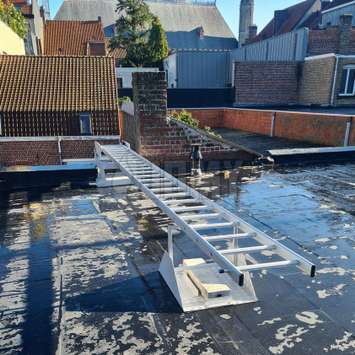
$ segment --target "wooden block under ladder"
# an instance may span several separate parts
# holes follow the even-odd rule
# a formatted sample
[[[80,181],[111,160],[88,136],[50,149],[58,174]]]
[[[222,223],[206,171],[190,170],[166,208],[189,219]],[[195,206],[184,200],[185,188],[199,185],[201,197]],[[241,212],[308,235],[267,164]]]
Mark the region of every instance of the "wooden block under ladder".
[[[185,270],[186,274],[197,289],[203,298],[207,301],[207,299],[224,297],[229,295],[231,290],[230,289],[226,284],[218,284],[205,282],[201,281],[201,277],[198,273],[191,270]],[[205,276],[208,278],[208,275],[202,275],[202,277]]]
[[[248,265],[238,266],[238,269],[242,272],[248,272],[261,270],[268,269],[286,267],[294,265],[296,265],[300,262],[297,260],[286,260],[282,261],[272,262],[266,263],[252,264]]]
[[[267,250],[271,250],[275,248],[275,246],[273,245],[264,245],[260,246],[256,246],[240,248],[230,249],[223,250],[219,250],[220,253],[224,255],[246,254],[249,253],[259,252]]]

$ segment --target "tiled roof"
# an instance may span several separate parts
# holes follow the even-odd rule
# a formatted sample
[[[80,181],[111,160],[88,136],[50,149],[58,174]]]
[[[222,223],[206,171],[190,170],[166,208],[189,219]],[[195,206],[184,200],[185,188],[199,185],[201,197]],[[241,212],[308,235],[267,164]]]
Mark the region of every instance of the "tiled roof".
[[[44,30],[44,55],[87,55],[87,44],[90,40],[99,41],[104,41],[104,34],[101,21],[97,20],[98,21],[47,21]]]
[[[126,53],[127,54],[125,49],[121,48],[110,49],[109,46],[110,39],[108,38],[105,39],[106,47],[106,51],[108,56],[113,57],[116,59],[123,59],[126,57]]]
[[[273,18],[264,28],[251,42],[254,42],[266,39],[271,37],[275,35],[278,35],[289,32],[295,29],[298,24],[302,20],[309,10],[314,4],[316,0],[307,0],[287,8],[283,10],[286,14],[284,21],[276,33],[274,33],[274,27],[275,19]]]
[[[63,111],[72,111],[76,112],[91,111],[116,110],[117,106],[117,91],[114,59],[109,57],[72,57],[22,56],[12,56],[2,55],[0,59],[0,112],[14,112]]]

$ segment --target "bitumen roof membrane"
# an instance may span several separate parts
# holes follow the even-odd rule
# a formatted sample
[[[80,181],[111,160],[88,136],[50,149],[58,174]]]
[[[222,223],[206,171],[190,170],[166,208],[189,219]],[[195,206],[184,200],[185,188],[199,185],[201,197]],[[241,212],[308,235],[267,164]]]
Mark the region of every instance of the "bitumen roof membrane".
[[[187,313],[183,313],[158,272],[159,263],[167,244],[166,227],[170,221],[135,187],[95,188],[75,189],[68,186],[0,193],[0,354],[52,354],[178,354],[355,354],[355,164],[331,166],[264,170],[260,167],[241,167],[232,171],[231,175],[220,173],[206,173],[201,177],[187,178],[187,182],[206,195],[315,263],[318,271],[315,278],[311,279],[294,268],[253,273],[253,282],[259,299],[258,303]],[[185,258],[202,256],[200,251],[185,235],[181,234],[175,237],[175,256],[178,262]],[[267,260],[272,257],[266,251],[261,257]]]

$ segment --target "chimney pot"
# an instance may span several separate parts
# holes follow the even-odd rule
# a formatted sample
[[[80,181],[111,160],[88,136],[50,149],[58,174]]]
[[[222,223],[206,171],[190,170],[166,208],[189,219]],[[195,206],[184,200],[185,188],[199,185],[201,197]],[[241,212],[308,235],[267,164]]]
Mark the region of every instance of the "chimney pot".
[[[248,40],[250,40],[254,38],[255,36],[256,38],[257,33],[257,29],[258,29],[257,25],[254,24],[254,25],[249,26],[249,35]]]

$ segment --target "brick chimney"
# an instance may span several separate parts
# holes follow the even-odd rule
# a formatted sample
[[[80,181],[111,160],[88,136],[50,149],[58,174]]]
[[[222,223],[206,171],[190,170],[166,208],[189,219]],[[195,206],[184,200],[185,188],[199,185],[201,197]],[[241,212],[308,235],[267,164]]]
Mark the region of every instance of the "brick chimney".
[[[345,14],[341,16],[340,15],[339,30],[339,53],[342,54],[351,54],[352,50],[352,43],[351,45],[352,37],[352,27],[353,15],[351,14]]]
[[[283,24],[287,19],[288,15],[288,11],[286,10],[276,10],[274,13],[274,26],[273,31],[274,35],[278,34],[278,33],[281,28]]]
[[[249,26],[252,26],[254,21],[254,0],[241,0],[240,5],[239,31],[239,46],[240,46],[244,45],[247,41],[249,37]]]
[[[256,38],[257,33],[257,29],[258,29],[257,25],[253,25],[249,26],[249,33],[248,40],[250,40],[254,38],[255,36]]]

